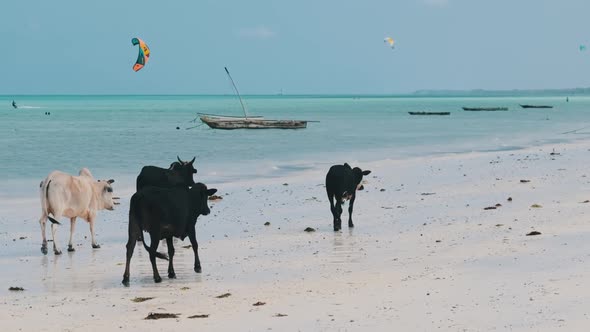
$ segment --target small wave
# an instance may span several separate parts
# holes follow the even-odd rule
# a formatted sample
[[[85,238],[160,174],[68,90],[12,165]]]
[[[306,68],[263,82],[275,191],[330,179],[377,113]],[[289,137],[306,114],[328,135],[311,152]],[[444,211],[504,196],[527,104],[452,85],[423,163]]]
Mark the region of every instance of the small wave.
[[[21,105],[23,106],[18,106],[18,108],[27,109],[38,109],[45,108],[40,106],[35,106]]]

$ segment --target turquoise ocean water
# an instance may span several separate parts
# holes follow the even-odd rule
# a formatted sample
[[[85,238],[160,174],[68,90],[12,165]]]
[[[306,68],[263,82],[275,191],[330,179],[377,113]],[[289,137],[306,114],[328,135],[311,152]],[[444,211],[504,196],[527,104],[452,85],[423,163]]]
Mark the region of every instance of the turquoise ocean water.
[[[308,128],[300,130],[213,130],[193,120],[197,112],[232,115],[242,115],[239,103],[235,96],[2,96],[0,102],[0,198],[36,195],[38,183],[54,168],[76,174],[81,167],[88,167],[97,178],[115,178],[120,186],[133,186],[136,176],[143,165],[155,165],[166,167],[179,155],[183,160],[196,156],[197,180],[209,183],[221,183],[242,179],[278,176],[311,168],[327,168],[332,164],[347,161],[361,166],[364,161],[405,158],[446,153],[516,149],[524,147],[582,139],[588,135],[564,133],[590,124],[590,97],[573,97],[566,103],[565,97],[444,98],[364,96],[248,96],[244,98],[250,113],[276,119],[299,119],[319,121],[308,124]],[[509,112],[464,112],[461,106],[509,106]],[[450,111],[451,116],[410,116],[407,111]],[[517,104],[554,104],[554,109],[522,109]],[[21,108],[14,110],[9,103],[14,99]]]

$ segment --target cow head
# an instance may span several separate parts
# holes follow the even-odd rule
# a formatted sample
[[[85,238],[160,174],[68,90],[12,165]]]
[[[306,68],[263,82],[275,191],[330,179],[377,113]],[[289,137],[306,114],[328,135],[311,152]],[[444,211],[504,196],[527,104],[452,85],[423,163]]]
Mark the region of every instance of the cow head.
[[[98,180],[96,183],[98,191],[98,198],[99,202],[97,203],[105,209],[113,211],[114,207],[117,203],[113,200],[117,199],[113,197],[113,189],[111,185],[115,181],[112,179],[108,180]]]
[[[170,170],[177,172],[184,181],[187,186],[193,186],[195,183],[192,175],[198,173],[193,164],[196,158],[195,156],[191,161],[182,161],[177,155],[178,162],[173,162],[170,167]]]
[[[364,188],[362,184],[361,184],[363,176],[370,174],[372,172],[369,170],[362,171],[359,167],[356,167],[352,169],[354,180],[355,185],[357,190],[363,190]]]
[[[216,193],[217,189],[214,188],[208,189],[206,185],[202,183],[196,183],[190,190],[193,199],[198,200],[193,203],[196,204],[198,214],[204,215],[208,215],[210,213],[210,209],[208,205],[208,197]]]

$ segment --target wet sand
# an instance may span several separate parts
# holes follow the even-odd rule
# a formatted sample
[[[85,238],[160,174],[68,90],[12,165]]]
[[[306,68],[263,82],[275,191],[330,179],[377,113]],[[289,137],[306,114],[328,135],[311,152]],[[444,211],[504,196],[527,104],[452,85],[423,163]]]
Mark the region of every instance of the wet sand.
[[[589,179],[590,143],[575,143],[516,151],[467,154],[350,164],[372,170],[363,191],[358,193],[354,214],[355,229],[344,227],[342,232],[332,232],[331,217],[323,183],[326,170],[305,172],[285,178],[238,182],[216,186],[224,200],[214,203],[211,215],[198,218],[197,231],[203,274],[194,274],[192,249],[181,248],[190,241],[176,241],[175,267],[177,279],[167,279],[167,261],[158,260],[162,283],[154,285],[147,252],[137,245],[132,262],[130,288],[121,284],[124,267],[129,188],[118,191],[122,203],[115,212],[101,211],[96,228],[101,249],[91,249],[87,224],[79,220],[76,233],[76,253],[41,255],[37,199],[1,202],[0,233],[0,319],[7,331],[149,330],[192,329],[239,331],[277,330],[282,331],[338,330],[419,331],[448,330],[583,331],[589,323],[586,308],[590,292],[585,285],[589,278],[590,226],[587,214],[590,208]],[[150,312],[177,313],[179,317],[154,321],[144,319]],[[69,234],[69,222],[59,229],[59,245],[65,250]],[[132,302],[134,297],[155,297],[143,303]],[[25,291],[8,291],[9,286],[24,287]],[[208,318],[187,318],[198,314],[209,314]],[[542,235],[525,236],[534,229]],[[305,227],[314,227],[316,232],[304,232]],[[223,293],[232,293],[226,298],[216,298]],[[158,250],[167,251],[164,242]],[[483,209],[500,204],[496,209]]]

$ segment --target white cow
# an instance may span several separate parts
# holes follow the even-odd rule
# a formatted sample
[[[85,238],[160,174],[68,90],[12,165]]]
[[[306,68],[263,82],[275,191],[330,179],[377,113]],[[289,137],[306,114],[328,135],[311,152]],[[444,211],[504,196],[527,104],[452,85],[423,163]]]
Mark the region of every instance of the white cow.
[[[39,221],[41,226],[42,238],[42,245],[41,250],[43,254],[47,254],[46,224],[48,218],[52,223],[51,227],[53,242],[53,250],[56,255],[62,254],[56,242],[56,224],[61,224],[57,221],[63,217],[69,217],[71,222],[70,237],[68,247],[68,251],[74,251],[72,240],[75,227],[76,218],[79,217],[85,219],[89,224],[93,248],[100,248],[95,239],[94,230],[94,223],[97,211],[102,209],[113,210],[115,204],[113,201],[113,191],[111,184],[115,180],[95,180],[90,172],[87,168],[82,168],[79,173],[79,176],[74,176],[58,171],[52,171],[40,185],[40,191],[42,214]]]

